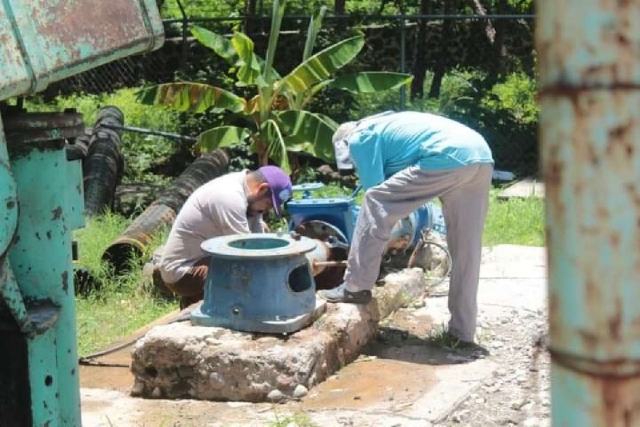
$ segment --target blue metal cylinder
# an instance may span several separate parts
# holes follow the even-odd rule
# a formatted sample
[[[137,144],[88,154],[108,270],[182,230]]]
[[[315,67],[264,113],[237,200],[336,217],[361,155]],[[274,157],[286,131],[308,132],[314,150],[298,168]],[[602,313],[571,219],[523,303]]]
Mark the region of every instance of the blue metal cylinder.
[[[287,203],[287,211],[292,217],[289,229],[294,230],[300,225],[312,221],[322,221],[338,228],[346,237],[349,244],[351,244],[355,227],[360,210],[360,206],[356,205],[353,198],[322,198],[312,199],[307,195],[302,199],[294,200]],[[395,225],[392,231],[390,241],[391,246],[396,242],[409,240],[403,244],[403,249],[414,246],[418,241],[424,228],[429,228],[441,234],[446,234],[446,225],[441,207],[433,202],[427,202]],[[307,191],[305,186],[300,189]]]
[[[427,202],[407,217],[412,227],[412,238],[411,242],[413,246],[417,243],[423,229],[428,228],[442,234],[446,234],[446,226],[443,213],[441,207],[432,202]]]
[[[317,248],[314,240],[303,237],[296,240],[287,235],[269,234],[223,236],[207,240],[202,245],[202,249],[211,255],[210,272],[205,283],[204,301],[192,314],[192,322],[197,325],[222,327],[249,332],[278,333],[294,332],[307,324],[316,306],[315,285],[310,263],[305,255]]]
[[[439,206],[431,202],[427,202],[409,215],[396,223],[391,232],[391,236],[387,244],[387,251],[392,250],[396,252],[401,252],[416,246],[420,239],[424,229],[431,229],[442,234],[446,234],[446,227],[442,210]]]
[[[294,200],[287,203],[287,210],[292,218],[290,228],[292,231],[302,223],[314,220],[326,222],[336,227],[346,236],[349,244],[351,241],[356,220],[355,215],[357,211],[355,203],[352,198],[310,198]]]

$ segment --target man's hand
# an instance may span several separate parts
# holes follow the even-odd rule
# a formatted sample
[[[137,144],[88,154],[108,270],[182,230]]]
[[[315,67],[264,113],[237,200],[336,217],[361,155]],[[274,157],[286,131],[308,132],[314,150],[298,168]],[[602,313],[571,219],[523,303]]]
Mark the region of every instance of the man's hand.
[[[268,233],[270,232],[270,228],[269,227],[265,221],[261,221],[263,232],[264,233]]]

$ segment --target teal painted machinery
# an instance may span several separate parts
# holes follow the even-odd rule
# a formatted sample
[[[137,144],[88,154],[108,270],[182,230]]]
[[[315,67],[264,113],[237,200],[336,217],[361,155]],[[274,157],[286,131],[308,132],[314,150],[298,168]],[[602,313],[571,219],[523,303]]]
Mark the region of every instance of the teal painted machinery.
[[[81,426],[73,276],[71,231],[84,225],[81,161],[67,155],[69,143],[83,131],[82,116],[72,111],[53,113],[28,112],[10,99],[36,93],[44,89],[51,83],[126,56],[150,51],[161,46],[164,40],[163,26],[154,0],[113,0],[106,2],[83,0],[61,0],[31,1],[5,0],[0,5],[0,151],[0,350],[3,359],[0,365],[0,424],[14,426]]]

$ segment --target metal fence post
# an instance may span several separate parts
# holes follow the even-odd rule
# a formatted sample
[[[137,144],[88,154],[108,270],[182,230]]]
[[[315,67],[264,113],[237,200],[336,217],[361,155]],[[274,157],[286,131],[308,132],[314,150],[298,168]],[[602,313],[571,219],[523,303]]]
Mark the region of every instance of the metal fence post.
[[[182,17],[181,24],[181,38],[182,36],[181,45],[181,52],[182,60],[179,69],[184,72],[186,69],[187,60],[188,52],[187,35],[189,22],[189,19],[183,6],[181,0],[176,0],[178,6]]]
[[[400,51],[401,59],[401,72],[405,74],[406,66],[406,38],[405,17],[404,6],[401,11],[400,22],[401,48],[401,53]],[[400,111],[405,110],[406,104],[406,90],[404,84],[400,89]]]
[[[538,17],[536,36],[540,68],[540,119],[542,164],[546,187],[546,210],[549,268],[549,307],[553,426],[640,426],[640,192],[640,32],[640,3],[611,0],[540,0],[537,7]]]

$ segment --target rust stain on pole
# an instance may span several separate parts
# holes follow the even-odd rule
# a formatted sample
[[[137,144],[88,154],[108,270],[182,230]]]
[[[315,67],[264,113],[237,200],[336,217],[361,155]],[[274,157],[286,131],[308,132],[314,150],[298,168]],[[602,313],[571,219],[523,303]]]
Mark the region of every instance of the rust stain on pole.
[[[542,168],[546,185],[546,211],[549,276],[550,347],[552,356],[552,421],[557,426],[640,426],[640,217],[640,2],[605,0],[543,0],[538,2],[538,17],[536,41],[540,62],[540,107]]]

